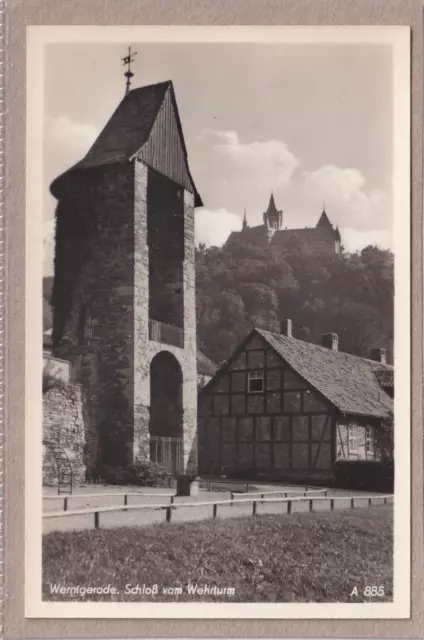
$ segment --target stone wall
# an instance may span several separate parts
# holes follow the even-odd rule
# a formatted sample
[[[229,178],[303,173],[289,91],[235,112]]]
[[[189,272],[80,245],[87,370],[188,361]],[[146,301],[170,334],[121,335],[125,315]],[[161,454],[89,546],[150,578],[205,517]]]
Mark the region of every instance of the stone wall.
[[[135,458],[150,459],[150,370],[152,359],[162,350],[170,351],[181,366],[182,381],[184,469],[195,472],[197,465],[195,452],[197,403],[194,235],[194,195],[180,189],[184,214],[184,251],[180,250],[181,265],[184,337],[184,349],[149,340],[149,253],[149,183],[151,171],[143,162],[137,161],[126,165],[93,169],[73,178],[76,182],[65,185],[58,207],[58,218],[54,293],[54,355],[72,361],[72,381],[82,385],[87,445],[86,463],[89,477],[101,466],[121,466],[132,462]],[[82,250],[76,246],[72,226],[74,222],[84,238]],[[160,214],[171,216],[173,212],[160,210]]]
[[[82,400],[80,387],[76,385],[65,384],[61,381],[57,381],[57,384],[43,394],[43,484],[52,485],[57,484],[57,468],[51,444],[64,452],[71,462],[74,482],[81,482],[85,480],[85,465],[84,461],[85,441]]]
[[[43,355],[43,374],[54,378],[62,380],[64,383],[68,383],[70,381],[71,373],[71,369],[70,362],[66,360],[63,360],[53,357],[50,353],[44,352]]]

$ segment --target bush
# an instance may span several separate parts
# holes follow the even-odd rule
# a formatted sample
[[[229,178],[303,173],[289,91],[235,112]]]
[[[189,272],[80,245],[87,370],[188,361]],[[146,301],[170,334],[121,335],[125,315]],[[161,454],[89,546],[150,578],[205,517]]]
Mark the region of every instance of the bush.
[[[42,378],[42,387],[43,395],[50,390],[55,388],[58,389],[63,390],[67,387],[66,383],[62,380],[44,370]]]
[[[342,488],[374,491],[393,492],[394,488],[394,465],[392,461],[384,463],[376,461],[338,461],[335,465],[336,486]]]
[[[130,485],[150,487],[170,487],[174,476],[171,472],[162,465],[158,463],[146,460],[138,460],[124,467],[122,466],[113,467],[109,466],[104,466],[99,469],[99,476],[102,481],[108,484],[119,485]]]

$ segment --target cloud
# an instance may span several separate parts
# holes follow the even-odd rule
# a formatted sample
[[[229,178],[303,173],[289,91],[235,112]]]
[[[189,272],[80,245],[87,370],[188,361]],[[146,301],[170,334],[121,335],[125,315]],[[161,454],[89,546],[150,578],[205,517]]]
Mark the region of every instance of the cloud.
[[[55,118],[47,118],[45,125],[45,141],[48,146],[53,147],[52,152],[63,157],[66,156],[66,161],[75,162],[81,159],[81,154],[85,155],[95,140],[98,134],[98,130],[94,125],[78,123],[71,120],[68,116],[63,114]]]
[[[284,142],[279,140],[271,140],[264,142],[255,141],[248,143],[242,143],[236,131],[232,130],[215,130],[207,129],[202,132],[202,136],[210,136],[221,141],[212,145],[215,152],[227,158],[242,171],[245,179],[253,178],[258,189],[265,187],[268,191],[273,188],[283,187],[289,183],[295,171],[299,165],[299,161]]]
[[[352,227],[352,222],[357,230],[387,229],[391,221],[391,211],[392,207],[389,195],[381,190],[375,189],[367,189],[366,179],[362,172],[355,168],[343,168],[331,165],[325,165],[314,171],[304,171],[298,188],[300,201],[305,200],[325,200],[328,213],[333,211],[339,225],[345,227]]]
[[[390,233],[392,214],[392,204],[390,195],[380,189],[370,188],[363,172],[357,167],[341,167],[331,163],[305,169],[297,157],[283,140],[277,140],[242,142],[236,130],[217,130],[205,129],[199,137],[209,144],[209,160],[221,187],[217,191],[211,193],[212,199],[222,210],[236,212],[240,228],[243,208],[247,208],[249,225],[262,224],[263,212],[268,204],[271,189],[274,193],[277,207],[284,210],[283,225],[289,229],[316,225],[324,203],[331,222],[347,231],[349,244],[356,249],[361,242],[367,244],[367,235],[383,246],[391,246]],[[204,232],[206,239],[208,234],[225,239],[224,234],[206,226]],[[233,231],[234,225],[231,217],[226,223]],[[213,160],[214,154],[217,159],[217,165]]]
[[[241,229],[241,219],[237,214],[230,212],[224,208],[220,208],[215,210],[211,210],[204,208],[196,209],[195,224],[195,237],[196,245],[203,242],[207,246],[222,246],[225,242],[232,231],[237,231]]]
[[[393,250],[393,239],[391,230],[387,229],[378,229],[363,231],[358,231],[357,229],[347,228],[342,228],[340,229],[343,245],[346,252],[353,253],[360,250],[369,245],[376,245],[382,248],[391,249]]]

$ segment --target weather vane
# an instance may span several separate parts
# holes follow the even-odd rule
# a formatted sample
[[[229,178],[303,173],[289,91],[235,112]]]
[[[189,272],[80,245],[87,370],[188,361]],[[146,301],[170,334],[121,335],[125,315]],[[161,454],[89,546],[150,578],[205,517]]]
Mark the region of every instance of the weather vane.
[[[122,57],[123,65],[128,65],[128,68],[124,75],[125,75],[126,79],[126,95],[129,92],[131,84],[131,79],[134,75],[135,74],[131,72],[131,63],[134,59],[134,58],[137,54],[137,52],[132,53],[131,50],[131,46],[129,46],[128,49],[128,55],[123,58]]]

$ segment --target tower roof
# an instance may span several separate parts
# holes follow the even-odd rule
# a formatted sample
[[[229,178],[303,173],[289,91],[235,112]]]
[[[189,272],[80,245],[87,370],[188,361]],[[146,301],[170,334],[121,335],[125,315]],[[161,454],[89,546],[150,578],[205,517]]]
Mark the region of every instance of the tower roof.
[[[55,180],[51,186],[51,193],[56,196],[59,190],[62,177],[76,171],[98,167],[108,164],[129,162],[134,159],[151,140],[157,119],[165,101],[170,101],[175,119],[178,140],[182,153],[186,177],[184,186],[189,187],[195,196],[195,206],[202,206],[202,202],[195,186],[188,167],[187,153],[173,87],[172,81],[166,81],[131,90],[126,94],[84,158]],[[144,154],[143,161],[150,165],[148,154]],[[174,135],[171,143],[176,144]],[[161,123],[162,134],[165,125]],[[154,140],[150,146],[156,145]],[[160,150],[156,155],[160,157]]]
[[[318,227],[322,227],[333,230],[333,227],[329,219],[325,210],[324,208],[316,226]]]
[[[271,192],[270,200],[269,203],[267,211],[268,214],[274,214],[278,213],[275,203],[273,192]]]

